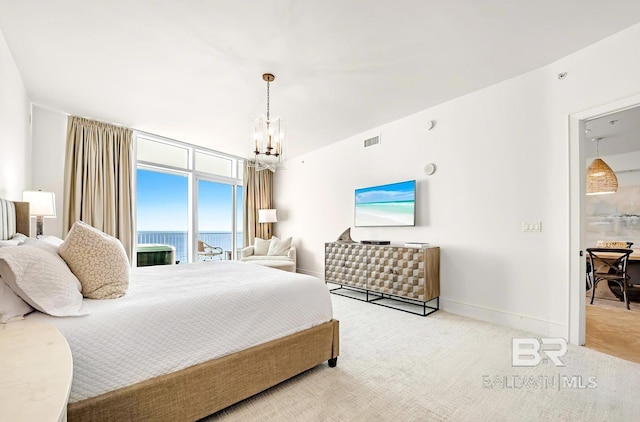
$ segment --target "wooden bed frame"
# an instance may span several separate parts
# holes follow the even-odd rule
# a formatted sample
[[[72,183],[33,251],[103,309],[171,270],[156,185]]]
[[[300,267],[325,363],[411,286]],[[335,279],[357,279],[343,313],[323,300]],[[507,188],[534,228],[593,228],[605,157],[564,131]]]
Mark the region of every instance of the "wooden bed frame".
[[[326,361],[330,367],[336,366],[339,353],[339,321],[333,320],[306,330],[172,373],[164,375],[78,402],[67,404],[67,421],[93,421],[97,422],[147,420],[157,422],[196,421],[265,390]],[[17,231],[29,235],[30,231],[29,208],[27,203],[16,202],[16,214]]]

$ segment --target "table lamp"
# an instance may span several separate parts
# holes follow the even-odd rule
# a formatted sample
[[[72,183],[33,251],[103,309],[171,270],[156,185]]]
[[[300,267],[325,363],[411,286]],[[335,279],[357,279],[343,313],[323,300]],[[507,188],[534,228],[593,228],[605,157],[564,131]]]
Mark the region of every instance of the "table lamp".
[[[277,222],[277,218],[276,209],[259,209],[258,212],[258,223],[265,223],[269,224]],[[271,230],[270,229],[271,226],[269,226],[268,233],[270,234]]]
[[[52,192],[45,192],[38,190],[40,191],[23,191],[23,201],[29,202],[30,212],[30,217],[36,217],[36,237],[43,235],[43,218],[56,218],[55,199],[55,194]]]

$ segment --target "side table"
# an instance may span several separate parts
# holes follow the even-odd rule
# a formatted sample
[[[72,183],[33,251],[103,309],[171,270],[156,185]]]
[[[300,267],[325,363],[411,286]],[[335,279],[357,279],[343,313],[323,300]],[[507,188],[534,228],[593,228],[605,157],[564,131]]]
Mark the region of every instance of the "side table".
[[[66,420],[66,409],[72,381],[73,363],[70,349],[66,340],[58,330],[51,324],[39,322],[32,322],[27,319],[0,325],[0,422],[43,421],[61,422]]]

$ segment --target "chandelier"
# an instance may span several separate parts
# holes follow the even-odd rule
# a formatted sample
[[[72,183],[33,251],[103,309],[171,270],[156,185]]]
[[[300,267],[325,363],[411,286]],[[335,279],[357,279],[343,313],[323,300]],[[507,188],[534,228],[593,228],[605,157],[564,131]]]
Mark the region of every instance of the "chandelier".
[[[596,157],[587,170],[586,181],[586,195],[594,195],[615,193],[618,189],[618,183],[616,175],[613,171],[603,160],[599,158],[599,141],[603,138],[595,138],[592,140],[596,142]]]
[[[252,146],[253,152],[253,160],[249,163],[258,171],[266,169],[275,172],[276,168],[282,166],[284,161],[284,134],[280,117],[272,119],[270,115],[270,83],[275,80],[275,75],[268,73],[262,75],[263,80],[267,83],[267,95],[266,114],[259,117],[255,122]]]

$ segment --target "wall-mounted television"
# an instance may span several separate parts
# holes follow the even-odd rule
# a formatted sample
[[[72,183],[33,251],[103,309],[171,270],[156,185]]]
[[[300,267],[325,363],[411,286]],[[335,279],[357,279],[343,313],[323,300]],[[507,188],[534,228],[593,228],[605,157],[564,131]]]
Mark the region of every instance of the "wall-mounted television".
[[[355,189],[355,227],[363,227],[404,226],[415,226],[415,210],[416,180],[407,181],[377,186]]]

